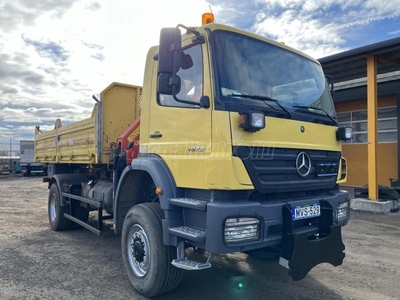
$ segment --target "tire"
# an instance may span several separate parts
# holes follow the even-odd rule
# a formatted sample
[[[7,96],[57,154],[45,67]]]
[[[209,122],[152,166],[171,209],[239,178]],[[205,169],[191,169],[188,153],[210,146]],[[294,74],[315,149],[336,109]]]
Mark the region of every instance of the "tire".
[[[158,203],[143,203],[135,206],[130,209],[125,218],[123,225],[121,238],[123,263],[130,281],[135,290],[145,297],[153,297],[165,293],[174,289],[179,285],[182,277],[182,270],[176,267],[171,264],[172,259],[175,258],[176,248],[171,246],[164,246],[163,241],[162,226],[161,224],[163,213]]]
[[[394,189],[391,187],[386,186],[382,185],[378,185],[378,198],[381,200],[394,200],[398,201],[400,197],[398,192]],[[360,195],[361,197],[368,198],[368,184],[363,186],[362,187],[362,191]]]
[[[49,222],[52,230],[57,231],[65,230],[71,228],[71,221],[64,217],[64,213],[69,213],[69,206],[61,206],[61,202],[59,189],[57,184],[52,184],[49,191],[48,206],[48,212]]]

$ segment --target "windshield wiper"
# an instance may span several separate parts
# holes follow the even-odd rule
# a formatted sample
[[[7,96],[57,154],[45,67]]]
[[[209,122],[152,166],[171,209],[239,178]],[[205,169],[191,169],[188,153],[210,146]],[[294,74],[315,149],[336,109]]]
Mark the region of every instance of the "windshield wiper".
[[[272,108],[273,107],[266,102],[267,101],[273,102],[280,107],[282,111],[284,111],[291,119],[292,117],[292,116],[290,112],[282,106],[279,102],[279,100],[271,98],[267,96],[256,95],[252,95],[236,93],[233,93],[228,95],[228,96],[241,98],[245,98],[257,100],[260,100],[267,105]]]
[[[321,111],[332,121],[333,125],[335,125],[337,124],[336,120],[329,115],[327,111],[322,108],[313,106],[299,105],[294,105],[291,107],[298,108],[308,109],[312,109],[316,110]]]

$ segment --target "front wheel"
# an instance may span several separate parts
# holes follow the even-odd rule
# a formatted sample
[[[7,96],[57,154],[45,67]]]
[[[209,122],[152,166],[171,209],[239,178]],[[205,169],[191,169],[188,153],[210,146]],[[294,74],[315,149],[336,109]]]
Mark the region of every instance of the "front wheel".
[[[162,227],[161,222],[163,213],[158,203],[145,203],[134,206],[130,209],[125,219],[122,230],[122,256],[124,265],[130,281],[135,290],[144,296],[149,297],[153,297],[167,292],[172,290],[178,286],[182,277],[181,269],[175,267],[170,263],[174,257],[176,248],[171,246],[165,246],[163,242]]]

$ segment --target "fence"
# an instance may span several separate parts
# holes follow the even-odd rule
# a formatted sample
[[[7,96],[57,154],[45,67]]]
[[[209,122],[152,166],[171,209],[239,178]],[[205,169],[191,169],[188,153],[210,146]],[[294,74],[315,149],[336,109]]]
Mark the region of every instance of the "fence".
[[[0,138],[0,170],[4,170],[5,169],[9,170],[13,170],[14,162],[19,162],[20,158],[20,146],[19,141],[15,140],[11,138]]]

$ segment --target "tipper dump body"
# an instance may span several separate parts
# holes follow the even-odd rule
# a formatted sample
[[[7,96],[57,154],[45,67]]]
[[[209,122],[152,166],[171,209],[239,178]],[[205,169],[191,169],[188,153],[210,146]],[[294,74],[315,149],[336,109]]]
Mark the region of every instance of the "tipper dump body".
[[[95,103],[91,116],[86,119],[63,126],[61,125],[61,121],[58,119],[55,124],[54,130],[46,132],[41,132],[40,128],[37,128],[35,133],[35,161],[46,163],[71,163],[94,164],[107,164],[110,160],[110,155],[119,135],[125,131],[127,127],[139,117],[142,88],[137,86],[119,83],[114,82],[100,93],[100,102]]]

